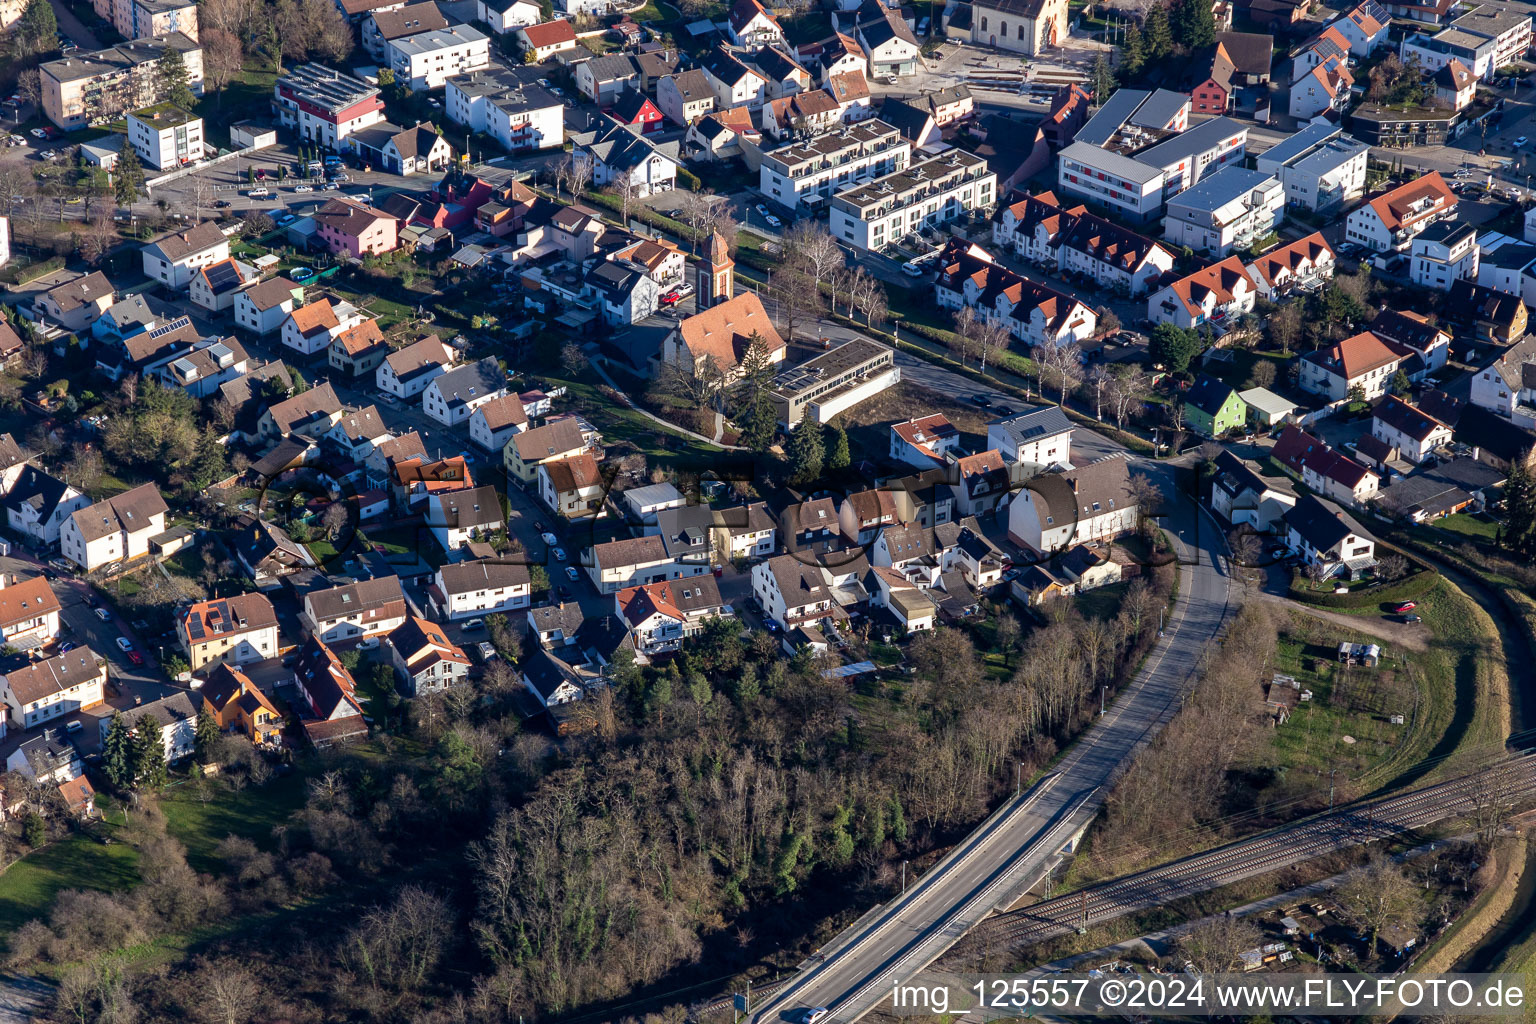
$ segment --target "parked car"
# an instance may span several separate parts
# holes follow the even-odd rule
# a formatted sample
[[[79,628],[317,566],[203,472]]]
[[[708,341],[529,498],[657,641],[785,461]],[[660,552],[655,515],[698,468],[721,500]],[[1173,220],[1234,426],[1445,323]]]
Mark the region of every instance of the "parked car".
[[[48,138],[47,132],[40,128],[35,128],[30,130],[29,134],[33,137],[41,140]]]
[[[573,566],[566,566],[565,573],[567,578],[574,582],[578,581],[580,577],[579,571]]]
[[[484,628],[484,620],[481,618],[474,618],[464,622],[461,627],[461,631],[468,632],[479,630]]]
[[[1402,623],[1408,625],[1417,625],[1422,623],[1421,617],[1416,614],[1409,614],[1401,617]]]
[[[983,408],[989,408],[992,404],[991,399],[986,395],[978,393],[972,396],[971,400],[974,405]]]
[[[1397,605],[1394,609],[1397,614],[1405,614],[1416,609],[1416,602],[1412,601],[1406,601]]]
[[[94,615],[100,620],[104,622],[110,622],[112,618],[111,614],[106,608],[95,608],[93,611]]]
[[[116,644],[121,651],[128,653],[133,651],[133,643],[124,637],[117,637]]]
[[[249,189],[245,194],[248,198],[255,199],[265,199],[271,196],[271,191],[265,187],[257,187]]]
[[[925,265],[926,261],[912,260],[902,264],[902,272],[908,276],[919,277],[925,273]]]
[[[313,186],[309,185],[298,185],[293,188],[293,192],[298,193],[312,193],[314,190]]]
[[[554,547],[551,552],[554,558],[558,561],[563,562],[567,560],[567,555],[564,549],[560,547]]]
[[[136,666],[140,666],[144,664],[143,656],[138,651],[130,651],[126,653],[130,663]]]
[[[379,647],[380,641],[378,637],[366,637],[359,641],[357,647],[361,650],[371,650]]]
[[[676,304],[682,297],[680,290],[672,290],[661,297],[661,303],[668,306]]]
[[[1522,148],[1527,144],[1528,140],[1527,136],[1522,135],[1515,140],[1513,144],[1514,148]]]
[[[540,534],[541,538],[546,545],[556,545],[559,539],[552,533],[545,531]],[[542,529],[542,524],[536,524],[536,528]]]
[[[213,206],[217,209],[226,209],[231,207],[232,203],[228,200],[221,199],[216,201]]]

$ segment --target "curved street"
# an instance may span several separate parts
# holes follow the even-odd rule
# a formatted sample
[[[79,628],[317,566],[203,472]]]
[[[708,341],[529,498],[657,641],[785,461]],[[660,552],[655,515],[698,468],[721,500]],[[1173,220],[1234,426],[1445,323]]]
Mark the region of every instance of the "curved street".
[[[752,1015],[757,1024],[796,1020],[806,1008],[828,1007],[831,1021],[853,1022],[877,1006],[888,996],[893,980],[913,977],[993,911],[1011,905],[1051,862],[1057,852],[1093,819],[1113,782],[1136,754],[1177,712],[1182,694],[1192,681],[1203,651],[1216,640],[1228,614],[1231,582],[1222,533],[1193,500],[1181,500],[1174,464],[1133,461],[1134,468],[1149,475],[1165,494],[1163,525],[1181,565],[1179,591],[1163,637],[1131,683],[1101,719],[1077,742],[1033,791],[1007,803],[902,896],[862,919],[826,947],[824,953]]]

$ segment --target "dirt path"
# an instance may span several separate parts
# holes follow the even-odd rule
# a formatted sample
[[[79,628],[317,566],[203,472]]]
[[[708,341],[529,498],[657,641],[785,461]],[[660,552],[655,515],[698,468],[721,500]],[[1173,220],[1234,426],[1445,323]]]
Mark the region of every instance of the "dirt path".
[[[1351,615],[1311,606],[1262,590],[1253,590],[1261,599],[1284,606],[1289,610],[1323,620],[1357,632],[1368,634],[1410,650],[1419,651],[1427,650],[1429,636],[1421,625],[1416,627],[1379,618]]]

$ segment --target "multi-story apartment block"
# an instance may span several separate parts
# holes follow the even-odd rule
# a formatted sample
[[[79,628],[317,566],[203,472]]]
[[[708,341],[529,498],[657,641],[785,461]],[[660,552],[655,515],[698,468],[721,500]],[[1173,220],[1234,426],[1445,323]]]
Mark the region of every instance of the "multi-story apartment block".
[[[558,148],[564,144],[563,101],[538,84],[525,82],[509,69],[492,63],[487,69],[449,78],[445,87],[445,109],[450,119],[475,131],[487,133],[504,147],[514,152]]]
[[[1476,230],[1472,225],[1460,222],[1440,221],[1430,226],[1411,242],[1410,278],[1415,284],[1447,293],[1460,280],[1477,280],[1480,250]]]
[[[869,182],[843,190],[833,197],[829,226],[833,237],[862,250],[879,249],[923,228],[947,223],[973,211],[986,211],[995,203],[997,177],[984,158],[954,149]]]
[[[180,32],[193,40],[199,39],[199,20],[197,6],[194,0],[93,0],[93,7],[98,16],[111,23],[118,33],[126,39],[138,39],[165,35],[171,32]]]
[[[1257,171],[1280,178],[1288,205],[1316,211],[1328,210],[1357,199],[1364,193],[1369,145],[1346,136],[1341,128],[1329,123],[1315,123],[1306,126],[1258,157],[1256,163]]]
[[[1416,57],[1424,73],[1433,73],[1455,59],[1480,79],[1492,79],[1499,69],[1520,58],[1532,45],[1532,21],[1528,10],[1491,3],[1470,5],[1468,11],[1433,36],[1413,35],[1401,42],[1401,57],[1406,62]]]
[[[489,37],[469,25],[457,25],[441,30],[423,32],[387,41],[386,46],[388,59],[398,81],[409,85],[414,92],[441,89],[448,78],[484,69],[489,66]]]
[[[1223,257],[1235,249],[1244,249],[1275,230],[1284,217],[1284,193],[1280,181],[1275,177],[1237,166],[1227,166],[1169,200],[1165,220],[1165,241],[1184,246]]]
[[[875,118],[803,141],[795,142],[764,153],[760,169],[759,192],[778,204],[794,210],[815,211],[824,208],[836,191],[859,183],[905,169],[911,159],[911,145],[894,126]]]
[[[1368,198],[1364,204],[1350,212],[1346,220],[1346,239],[1378,252],[1399,251],[1408,248],[1414,238],[1438,221],[1454,217],[1459,202],[1437,171]]]
[[[166,103],[128,113],[127,117],[128,139],[144,164],[153,168],[163,170],[198,162],[203,158],[203,120],[172,104]]]
[[[275,82],[273,107],[282,124],[295,130],[301,139],[335,147],[351,133],[385,121],[384,105],[378,88],[345,74],[313,63],[295,67]]]
[[[195,97],[204,94],[202,49],[195,40],[178,31],[164,36],[140,38],[95,52],[75,54],[39,65],[42,111],[55,125],[68,130],[115,119],[126,112],[165,101],[158,76],[154,72],[168,46],[181,53],[187,72],[187,81]]]
[[[1160,115],[1145,126],[1129,120],[1103,135],[1099,121],[1112,106],[1108,103],[1079,131],[1074,142],[1059,153],[1058,182],[1060,189],[1111,209],[1116,215],[1140,224],[1155,219],[1168,199],[1192,186],[1222,166],[1244,161],[1247,128],[1228,117],[1217,117],[1180,132],[1149,126],[1163,119]]]

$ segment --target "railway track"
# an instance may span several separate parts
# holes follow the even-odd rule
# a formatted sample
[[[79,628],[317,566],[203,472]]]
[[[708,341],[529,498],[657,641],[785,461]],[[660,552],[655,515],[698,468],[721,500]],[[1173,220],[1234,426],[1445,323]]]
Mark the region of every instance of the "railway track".
[[[1246,840],[993,917],[977,926],[951,957],[951,961],[986,952],[1015,949],[1068,934],[1089,924],[1160,906],[1177,899],[1344,848],[1393,837],[1442,820],[1463,816],[1490,799],[1516,804],[1536,796],[1536,755],[1527,755],[1480,772],[1401,796],[1368,802],[1303,822],[1284,830]]]

